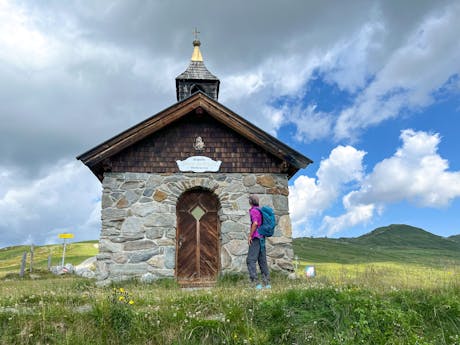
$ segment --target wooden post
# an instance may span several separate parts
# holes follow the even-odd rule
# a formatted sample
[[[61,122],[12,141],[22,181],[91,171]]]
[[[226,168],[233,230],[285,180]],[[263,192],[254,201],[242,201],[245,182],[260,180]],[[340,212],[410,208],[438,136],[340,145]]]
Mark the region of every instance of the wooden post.
[[[34,257],[34,246],[35,245],[31,244],[30,251],[30,273],[34,272],[33,271],[33,267],[34,261],[33,263]]]
[[[48,266],[47,267],[49,272],[51,269],[51,255],[52,254],[48,255]]]
[[[64,241],[63,245],[63,249],[62,262],[61,266],[64,267],[65,260],[66,244],[66,240],[64,237],[63,241]]]
[[[19,275],[21,278],[24,277],[24,274],[26,263],[27,252],[25,251],[23,254],[22,260],[21,262],[21,266]]]

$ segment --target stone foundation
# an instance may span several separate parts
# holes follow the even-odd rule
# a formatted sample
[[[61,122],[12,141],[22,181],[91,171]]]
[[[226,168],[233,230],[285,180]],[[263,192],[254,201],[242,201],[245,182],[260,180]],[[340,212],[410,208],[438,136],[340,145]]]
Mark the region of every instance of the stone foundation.
[[[268,174],[190,173],[174,174],[114,173],[105,173],[103,184],[102,207],[102,228],[96,266],[98,280],[105,283],[136,278],[146,281],[151,281],[158,278],[175,276],[176,246],[176,203],[181,193],[194,188],[202,188],[215,192],[220,202],[219,218],[220,222],[220,273],[233,272],[247,272],[246,255],[248,250],[247,237],[249,232],[248,195],[252,193],[259,196],[261,206],[267,205],[273,208],[277,219],[277,225],[274,236],[267,239],[267,259],[271,269],[284,271],[288,273],[293,271],[293,258],[291,225],[288,208],[288,183],[286,175]]]

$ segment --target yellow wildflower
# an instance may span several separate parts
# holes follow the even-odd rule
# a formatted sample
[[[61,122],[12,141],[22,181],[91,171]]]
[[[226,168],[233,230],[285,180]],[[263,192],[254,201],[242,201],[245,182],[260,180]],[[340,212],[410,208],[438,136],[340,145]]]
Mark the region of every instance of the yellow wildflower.
[[[129,302],[130,305],[133,305],[134,303],[133,299],[132,301],[131,299]]]
[[[120,296],[119,299],[119,301],[122,301],[126,298],[124,296]]]

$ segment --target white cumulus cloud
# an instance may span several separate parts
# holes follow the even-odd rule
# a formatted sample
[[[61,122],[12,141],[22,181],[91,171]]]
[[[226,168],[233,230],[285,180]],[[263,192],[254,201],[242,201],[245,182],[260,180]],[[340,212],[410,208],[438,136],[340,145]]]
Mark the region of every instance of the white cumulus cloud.
[[[350,227],[370,221],[377,212],[381,212],[386,205],[403,201],[409,202],[418,207],[428,207],[435,208],[446,207],[456,198],[460,197],[460,171],[448,171],[449,165],[447,160],[442,158],[437,151],[441,139],[439,135],[421,131],[417,132],[411,129],[401,131],[402,146],[389,158],[383,160],[375,165],[371,173],[365,176],[360,182],[360,187],[344,196],[342,200],[345,213],[337,217],[327,216],[323,219],[320,232],[332,235]],[[335,174],[332,168],[329,173]],[[294,190],[294,196],[299,192]],[[303,213],[299,209],[298,214]],[[308,210],[309,214],[314,213]]]
[[[316,179],[304,175],[298,177],[290,187],[289,204],[290,204],[291,216],[294,226],[294,237],[303,236],[311,234],[315,229],[308,228],[312,217],[321,215],[325,210],[329,209],[349,184],[361,180],[363,173],[363,167],[362,162],[365,152],[357,150],[350,146],[338,146],[332,150],[330,156],[321,162],[318,170]]]

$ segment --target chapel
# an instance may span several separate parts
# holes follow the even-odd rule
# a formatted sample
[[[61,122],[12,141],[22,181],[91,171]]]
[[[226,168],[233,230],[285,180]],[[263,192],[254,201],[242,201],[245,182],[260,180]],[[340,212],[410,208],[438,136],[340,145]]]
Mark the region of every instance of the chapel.
[[[247,237],[250,224],[248,194],[257,194],[261,204],[273,207],[277,222],[274,236],[266,240],[267,259],[270,269],[293,273],[292,234],[288,198],[288,181],[299,169],[307,167],[312,161],[218,102],[220,80],[207,69],[203,61],[199,40],[195,39],[190,63],[186,70],[176,77],[176,103],[76,157],[87,166],[102,183],[102,222],[96,266],[97,279],[103,284],[135,278],[147,282],[166,277],[175,278],[181,286],[201,286],[214,284],[220,275],[232,272],[246,272]]]

